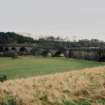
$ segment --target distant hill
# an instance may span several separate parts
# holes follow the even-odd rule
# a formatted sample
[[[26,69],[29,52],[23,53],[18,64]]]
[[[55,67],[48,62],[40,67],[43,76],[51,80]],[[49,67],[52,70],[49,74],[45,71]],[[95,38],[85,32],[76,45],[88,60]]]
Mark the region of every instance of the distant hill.
[[[0,32],[0,44],[5,44],[10,43],[8,44],[13,43],[33,43],[34,41],[34,39],[29,37],[23,36],[14,32]]]

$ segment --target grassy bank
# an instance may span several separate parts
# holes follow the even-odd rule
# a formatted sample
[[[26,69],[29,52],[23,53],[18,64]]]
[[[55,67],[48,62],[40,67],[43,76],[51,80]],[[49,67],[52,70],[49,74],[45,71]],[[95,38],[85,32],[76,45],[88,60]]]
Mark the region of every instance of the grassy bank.
[[[78,71],[74,71],[62,73],[40,76],[24,79],[11,80],[0,84],[0,105],[105,105],[105,67],[98,67],[96,68],[86,69]]]

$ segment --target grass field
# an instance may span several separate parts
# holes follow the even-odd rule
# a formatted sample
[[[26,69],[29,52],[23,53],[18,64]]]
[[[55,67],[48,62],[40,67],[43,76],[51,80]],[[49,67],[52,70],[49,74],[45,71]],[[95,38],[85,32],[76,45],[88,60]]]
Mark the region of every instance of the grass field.
[[[0,58],[0,74],[4,74],[8,76],[7,77],[10,79],[25,77],[27,77],[37,75],[53,73],[60,72],[68,71],[72,70],[76,70],[79,69],[92,67],[105,65],[105,63],[103,62],[97,62],[81,60],[72,59],[68,59],[61,57],[63,58],[53,58],[49,57],[51,58],[35,57],[31,57],[32,56],[28,57],[20,57],[16,59],[8,58]]]

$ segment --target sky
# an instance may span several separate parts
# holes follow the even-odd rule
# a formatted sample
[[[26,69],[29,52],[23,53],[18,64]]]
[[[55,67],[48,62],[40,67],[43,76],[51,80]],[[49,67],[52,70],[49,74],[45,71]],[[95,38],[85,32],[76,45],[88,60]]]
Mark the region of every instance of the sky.
[[[32,33],[30,34],[25,34],[30,36],[35,37],[46,35],[51,35],[64,37],[73,39],[86,38],[97,38],[105,41],[105,0],[0,0],[0,31],[4,31],[5,32],[9,31],[21,33]]]

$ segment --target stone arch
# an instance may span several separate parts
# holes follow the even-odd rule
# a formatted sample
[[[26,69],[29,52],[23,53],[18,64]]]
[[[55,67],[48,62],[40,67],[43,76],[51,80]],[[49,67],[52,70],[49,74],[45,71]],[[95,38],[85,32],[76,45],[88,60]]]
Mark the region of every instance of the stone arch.
[[[3,47],[0,47],[0,52],[3,52]]]
[[[12,51],[16,51],[18,50],[14,47],[12,47],[11,49]]]
[[[9,48],[7,47],[3,50],[6,52],[10,51],[9,50]]]
[[[22,55],[24,55],[28,54],[28,51],[26,47],[22,47],[19,49],[19,53]]]
[[[62,53],[60,50],[50,50],[50,53],[52,57],[60,57]]]

